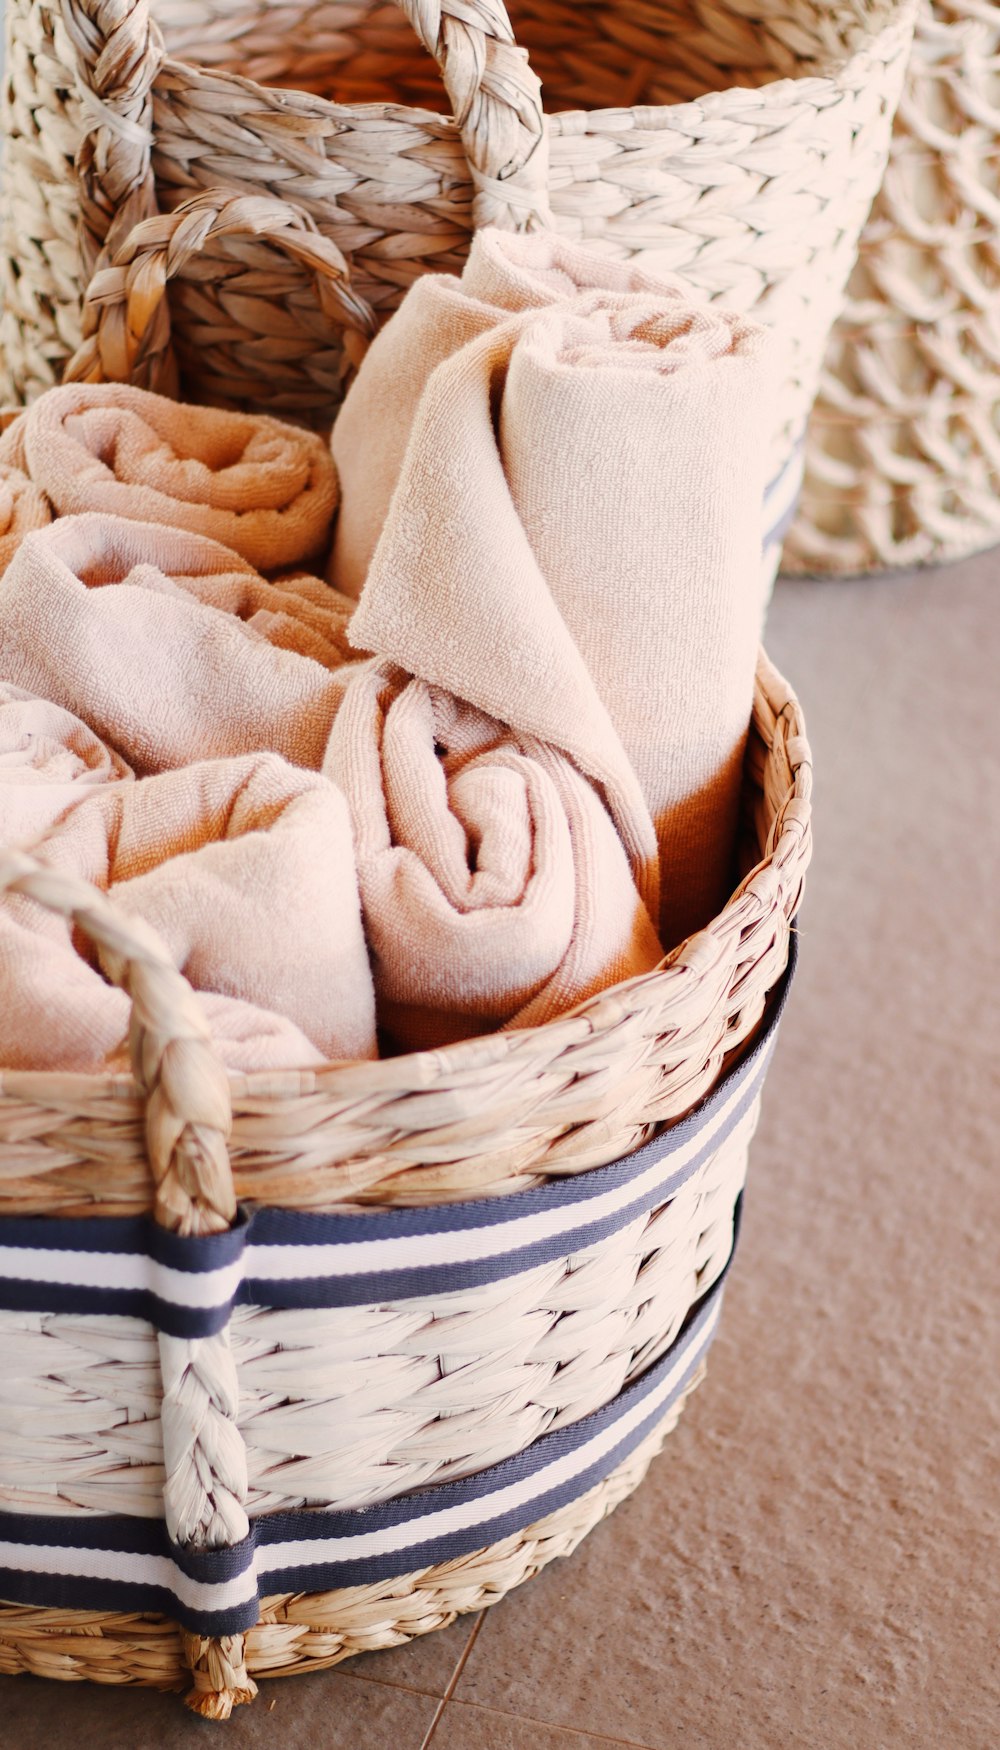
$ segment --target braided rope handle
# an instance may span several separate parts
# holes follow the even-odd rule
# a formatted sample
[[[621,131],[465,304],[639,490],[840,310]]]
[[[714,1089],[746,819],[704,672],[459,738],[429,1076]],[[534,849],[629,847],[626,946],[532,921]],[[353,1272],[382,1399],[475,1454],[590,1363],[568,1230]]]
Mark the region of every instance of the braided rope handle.
[[[547,135],[539,80],[530,67],[526,51],[518,47],[502,0],[396,0],[420,41],[438,63],[476,188],[472,217],[477,228],[491,223],[505,229],[531,229],[549,222]],[[157,210],[151,168],[152,129],[152,89],[166,55],[162,37],[150,14],[150,0],[62,0],[63,19],[76,53],[76,82],[89,123],[76,160],[81,186],[83,252],[86,270],[92,273],[103,250]]]
[[[310,216],[292,203],[266,196],[247,196],[222,187],[203,190],[170,213],[142,219],[116,246],[107,265],[99,266],[86,292],[83,311],[84,340],[65,370],[64,381],[123,382],[175,395],[178,383],[170,343],[170,321],[166,293],[167,283],[211,242],[228,237],[254,237],[276,246],[308,269],[312,276],[320,306],[332,324],[346,328],[345,344],[352,363],[357,364],[377,326],[373,311],[351,288],[348,263],[334,242],[321,234]]]
[[[0,847],[0,892],[26,897],[74,923],[104,951],[110,978],[131,997],[130,1047],[135,1078],[145,1098],[147,1149],[155,1186],[154,1215],[160,1226],[189,1236],[224,1231],[236,1215],[236,1200],[226,1143],[232,1123],[228,1077],[215,1052],[197,999],[154,930],[141,919],[125,918],[105,895],[83,880],[49,869],[26,852]],[[248,1533],[246,1451],[237,1425],[239,1386],[227,1328],[208,1338],[184,1339],[158,1334],[163,1394],[161,1417],[164,1464],[164,1514],[170,1536],[179,1544],[215,1548],[240,1542]],[[195,1681],[188,1702],[198,1712],[221,1719],[257,1692],[245,1666],[244,1637],[231,1635],[215,1642],[182,1636]]]
[[[76,83],[87,123],[75,158],[80,194],[80,241],[85,273],[92,275],[112,234],[121,235],[158,210],[151,164],[153,102],[151,91],[165,53],[160,31],[150,17],[150,0],[62,0],[63,21],[76,55]]]

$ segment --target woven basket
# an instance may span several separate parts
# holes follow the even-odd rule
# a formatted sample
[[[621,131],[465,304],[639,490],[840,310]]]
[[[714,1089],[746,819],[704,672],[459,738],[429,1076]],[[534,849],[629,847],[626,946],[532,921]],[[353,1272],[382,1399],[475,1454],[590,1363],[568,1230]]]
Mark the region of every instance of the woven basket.
[[[1000,97],[1000,7],[977,0],[923,0],[905,92],[896,121],[887,176],[864,236],[846,307],[831,340],[808,440],[806,482],[799,514],[782,561],[789,571],[855,573],[955,559],[1000,541]]]
[[[194,1679],[190,1705],[216,1718],[253,1694],[253,1676],[306,1670],[425,1632],[493,1601],[575,1543],[636,1485],[697,1379],[717,1317],[764,1073],[771,1052],[810,841],[811,762],[795,697],[762,655],[745,769],[743,878],[723,912],[651,974],[617,987],[553,1023],[398,1059],[228,1079],[215,1063],[193,995],[153,938],[89,886],[48,871],[22,852],[0,851],[0,886],[60,911],[101,945],[133,1003],[133,1078],[0,1071],[0,1599],[0,1671],[179,1687]]]
[[[333,0],[215,0],[131,0],[7,0],[6,213],[2,230],[4,311],[0,335],[11,397],[23,400],[59,378],[95,317],[82,315],[83,293],[97,264],[115,263],[132,288],[117,344],[149,355],[146,386],[164,386],[167,336],[163,315],[145,341],[149,279],[169,275],[175,342],[189,397],[257,405],[266,380],[266,406],[328,421],[344,384],[345,354],[319,308],[309,278],[319,242],[326,266],[353,280],[339,313],[362,331],[387,315],[421,271],[461,268],[473,224],[520,228],[546,222],[615,256],[643,255],[736,309],[757,308],[787,343],[767,528],[772,563],[800,482],[802,438],[823,354],[869,207],[881,180],[912,30],[914,0],[601,0],[601,5],[521,0],[510,23],[497,0]],[[136,221],[173,212],[200,192],[200,206],[128,239]],[[271,214],[232,202],[234,193],[291,202]],[[97,296],[124,295],[106,274]],[[455,118],[439,113],[441,80]],[[93,347],[75,369],[93,368]],[[539,74],[551,114],[542,115]]]

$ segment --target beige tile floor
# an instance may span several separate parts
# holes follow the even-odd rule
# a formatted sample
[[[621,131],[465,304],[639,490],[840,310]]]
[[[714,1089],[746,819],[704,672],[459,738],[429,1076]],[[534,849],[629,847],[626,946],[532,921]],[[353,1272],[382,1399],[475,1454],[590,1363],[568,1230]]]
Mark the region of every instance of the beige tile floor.
[[[208,1743],[331,1750],[603,1750],[993,1750],[1000,1742],[1000,1272],[1000,556],[973,563],[894,581],[780,586],[767,641],[806,704],[817,767],[817,853],[802,925],[802,960],[754,1151],[742,1243],[707,1381],[642,1489],[576,1553],[488,1613],[414,1645],[295,1682],[265,1684],[258,1703],[218,1729],[187,1716],[175,1698],[0,1680],[0,1743],[14,1750],[78,1743],[94,1750],[173,1750]]]

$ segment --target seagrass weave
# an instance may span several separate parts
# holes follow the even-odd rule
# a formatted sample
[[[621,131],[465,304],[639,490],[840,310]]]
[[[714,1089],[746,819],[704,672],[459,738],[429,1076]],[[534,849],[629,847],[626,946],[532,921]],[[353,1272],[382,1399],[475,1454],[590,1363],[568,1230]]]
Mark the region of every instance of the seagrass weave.
[[[923,0],[906,84],[896,120],[887,175],[865,231],[846,306],[831,339],[808,439],[806,478],[800,510],[786,546],[784,564],[788,570],[850,573],[952,560],[1000,541],[1000,7],[977,0]]]
[[[742,311],[754,307],[780,331],[787,348],[771,472],[779,476],[800,443],[825,343],[883,167],[912,27],[912,0],[755,0],[755,4],[614,0],[568,6],[556,0],[523,0],[509,18],[494,0],[275,4],[254,0],[9,0],[2,349],[9,394],[21,400],[58,379],[96,317],[81,318],[83,292],[98,265],[142,280],[149,246],[162,250],[177,351],[189,394],[329,420],[344,383],[345,354],[317,300],[312,264],[301,259],[313,226],[350,292],[355,328],[386,317],[419,272],[460,268],[474,224],[524,228],[546,223],[618,256],[641,255]],[[235,193],[281,200],[287,217],[276,225],[213,221]],[[136,223],[201,195],[195,218],[128,240]],[[130,304],[133,348],[141,352],[146,324],[139,287]],[[167,365],[162,318],[156,356]]]
[[[60,1550],[92,1547],[109,1523],[140,1539],[161,1522],[194,1574],[266,1537],[347,1536],[372,1512],[468,1513],[463,1479],[509,1491],[541,1450],[557,1471],[574,1449],[615,1452],[620,1428],[636,1430],[626,1457],[552,1511],[423,1566],[390,1556],[384,1577],[371,1583],[268,1588],[241,1631],[178,1629],[160,1612],[0,1604],[0,1670],[176,1687],[192,1680],[191,1706],[216,1718],[252,1697],[256,1675],[305,1670],[424,1632],[495,1599],[575,1543],[636,1484],[697,1380],[717,1317],[776,1015],[810,844],[811,761],[795,696],[761,654],[745,773],[741,880],[720,916],[666,959],[662,970],[617,987],[553,1024],[411,1056],[281,1075],[227,1076],[217,1066],[196,1000],[153,936],[92,888],[49,871],[22,851],[0,851],[0,886],[72,916],[132,997],[134,1077],[0,1072],[0,1273],[9,1279],[18,1245],[31,1277],[38,1246],[79,1248],[106,1217],[152,1213],[165,1244],[230,1246],[250,1212],[321,1212],[367,1244],[372,1222],[426,1224],[433,1208],[461,1231],[469,1198],[493,1198],[468,1219],[524,1222],[519,1190],[577,1211],[616,1174],[637,1172],[651,1149],[686,1166],[610,1229],[499,1276],[460,1276],[434,1297],[415,1289],[328,1303],[237,1303],[204,1335],[100,1310],[25,1310],[23,1297],[0,1310],[5,1365],[0,1390],[0,1518],[8,1576],[11,1536]]]

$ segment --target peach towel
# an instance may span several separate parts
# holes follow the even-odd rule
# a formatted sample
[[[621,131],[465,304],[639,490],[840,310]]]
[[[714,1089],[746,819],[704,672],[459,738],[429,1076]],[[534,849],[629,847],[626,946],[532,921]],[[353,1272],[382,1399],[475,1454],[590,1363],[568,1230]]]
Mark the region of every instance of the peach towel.
[[[133,772],[83,722],[58,706],[0,680],[0,845],[24,845],[54,824],[62,815],[92,794],[95,787],[133,778]]]
[[[742,759],[751,706],[760,617],[761,506],[773,379],[771,339],[758,325],[695,301],[677,280],[661,280],[541,233],[524,236],[479,233],[462,281],[432,275],[419,281],[368,353],[333,430],[333,453],[341,474],[342,504],[331,573],[348,594],[365,584],[350,635],[362,646],[564,751],[603,788],[662,939],[672,944],[710,920],[731,891]],[[657,850],[663,909],[655,898]]]
[[[652,969],[663,956],[655,931],[637,892],[620,839],[600,796],[569,759],[531,735],[513,733],[496,720],[388,664],[372,662],[354,669],[332,732],[325,767],[346,795],[353,819],[360,889],[381,1027],[403,1049],[429,1048],[506,1025],[529,1026],[550,1020],[608,985]]]
[[[51,507],[44,495],[29,477],[23,439],[25,415],[20,414],[0,437],[0,576],[5,570],[26,533],[45,526],[52,520]]]
[[[34,854],[55,869],[74,873],[110,893],[117,905],[151,924],[195,989],[209,994],[207,1009],[230,1067],[262,1068],[318,1062],[320,1056],[352,1059],[376,1056],[373,990],[360,916],[348,810],[344,798],[326,778],[294,769],[274,754],[206,762],[131,784],[117,783],[96,790],[41,841]],[[17,895],[0,901],[0,1066],[90,1071],[121,1061],[129,1003],[77,949],[66,923]]]
[[[226,544],[261,571],[290,566],[325,553],[337,495],[336,475],[326,446],[317,435],[272,418],[183,404],[129,386],[76,383],[48,390],[36,400],[0,443],[0,461],[22,452],[22,466],[59,516],[99,511],[195,532]]]
[[[0,675],[80,716],[142,775],[202,759],[271,749],[299,765],[319,769],[343,682],[338,670],[347,653],[346,630],[353,606],[320,580],[301,577],[283,586],[266,583],[245,560],[203,536],[99,514],[65,518],[25,538],[0,583]]]

